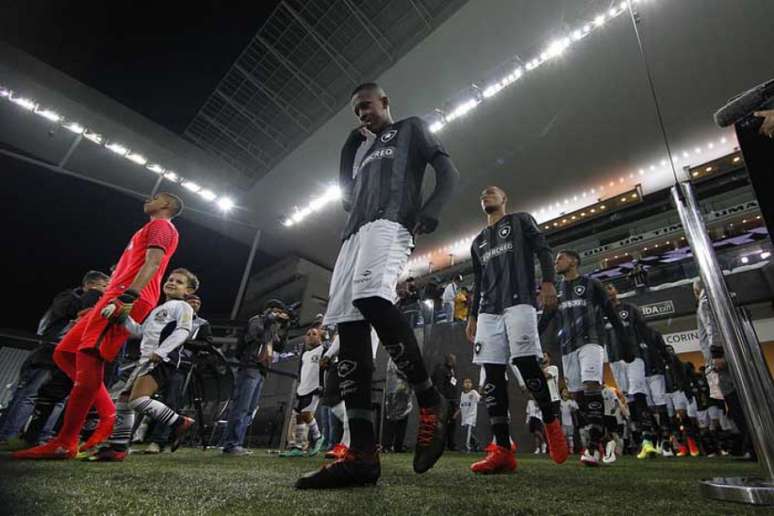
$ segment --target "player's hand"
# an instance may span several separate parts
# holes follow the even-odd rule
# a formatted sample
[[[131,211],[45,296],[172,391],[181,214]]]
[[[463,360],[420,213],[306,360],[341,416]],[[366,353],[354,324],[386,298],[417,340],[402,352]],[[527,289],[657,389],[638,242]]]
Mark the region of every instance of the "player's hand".
[[[477,328],[477,320],[471,317],[468,320],[466,327],[466,336],[468,340],[471,344],[474,344]]]
[[[725,359],[726,358],[713,358],[712,361],[713,368],[716,370],[723,370],[727,368],[727,363]]]
[[[327,369],[330,364],[330,358],[323,356],[320,360],[319,365],[321,369]]]
[[[774,109],[770,110],[758,111],[754,112],[754,116],[764,118],[764,120],[759,130],[759,133],[770,138],[774,138]]]
[[[543,282],[541,287],[541,291],[540,293],[542,301],[542,305],[544,309],[551,311],[555,309],[558,305],[558,301],[557,292],[555,286],[552,282]]]
[[[150,362],[153,363],[159,363],[163,361],[162,357],[156,353],[154,353],[156,352],[152,353],[149,359]]]
[[[129,315],[132,309],[134,302],[139,298],[139,294],[132,290],[127,290],[116,298],[112,299],[108,304],[103,307],[100,313],[103,318],[115,323],[123,323]]]
[[[437,227],[439,222],[436,218],[429,216],[420,214],[418,222],[414,228],[414,235],[427,234],[432,233]]]

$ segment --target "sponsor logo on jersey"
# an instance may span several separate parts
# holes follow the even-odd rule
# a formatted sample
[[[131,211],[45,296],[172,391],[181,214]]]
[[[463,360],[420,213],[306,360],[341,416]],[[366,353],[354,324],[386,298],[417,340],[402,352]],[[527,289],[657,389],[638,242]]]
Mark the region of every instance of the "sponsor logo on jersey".
[[[510,225],[506,225],[498,229],[498,235],[501,239],[505,239],[506,238],[511,234],[511,227]]]
[[[398,131],[394,129],[386,132],[382,135],[380,136],[380,140],[383,144],[388,142],[395,137]]]
[[[562,301],[559,305],[559,309],[566,309],[576,307],[585,307],[587,303],[585,299],[571,299],[573,300]]]
[[[490,249],[483,253],[481,260],[485,265],[491,258],[507,253],[512,250],[513,246],[512,242],[507,242],[503,244]]]
[[[367,166],[370,162],[383,159],[393,159],[395,152],[395,147],[385,147],[376,150],[373,152],[363,160],[359,168],[360,171]]]
[[[484,240],[484,241],[480,243],[478,247],[481,248],[482,248],[488,245],[488,241]]]
[[[575,286],[574,287],[574,291],[576,295],[581,296],[585,293],[586,289],[587,288],[583,285],[577,285]]]

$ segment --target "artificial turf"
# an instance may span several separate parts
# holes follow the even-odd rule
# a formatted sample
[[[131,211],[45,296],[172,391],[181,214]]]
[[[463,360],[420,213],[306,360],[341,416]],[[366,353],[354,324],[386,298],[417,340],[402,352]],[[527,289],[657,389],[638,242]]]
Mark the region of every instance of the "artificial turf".
[[[261,449],[246,457],[223,457],[217,450],[182,449],[175,453],[152,456],[133,454],[124,463],[42,462],[17,462],[0,455],[0,514],[193,514],[397,514],[404,515],[433,514],[455,515],[506,514],[639,514],[656,515],[689,514],[693,515],[768,513],[772,510],[706,500],[699,493],[697,480],[715,476],[757,476],[759,466],[723,458],[678,458],[638,461],[631,457],[620,458],[615,465],[590,469],[579,464],[576,455],[559,467],[543,456],[518,455],[519,470],[512,475],[474,476],[467,467],[481,454],[447,453],[430,472],[417,476],[411,469],[412,454],[382,455],[382,477],[377,486],[333,491],[297,491],[292,487],[297,476],[322,464],[322,458],[280,458]]]

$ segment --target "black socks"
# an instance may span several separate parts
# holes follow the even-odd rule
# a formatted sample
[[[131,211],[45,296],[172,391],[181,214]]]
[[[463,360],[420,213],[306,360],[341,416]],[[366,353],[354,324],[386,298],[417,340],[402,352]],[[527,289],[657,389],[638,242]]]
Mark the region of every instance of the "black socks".
[[[513,358],[512,363],[518,367],[520,373],[523,378],[528,389],[541,410],[544,424],[550,424],[555,418],[550,393],[545,377],[544,373],[539,364],[539,358],[535,356]]]
[[[510,434],[509,429],[508,406],[507,381],[505,374],[506,365],[496,364],[484,364],[486,378],[486,382],[483,389],[483,396],[487,409],[490,420],[491,429],[497,445],[506,448],[510,448]]]
[[[589,427],[591,445],[598,445],[603,435],[604,427],[604,404],[600,385],[589,386],[585,384],[581,403],[581,407],[586,417]]]
[[[338,324],[340,343],[338,374],[340,381],[340,391],[346,406],[351,436],[351,448],[356,451],[368,453],[374,452],[376,448],[376,441],[373,421],[374,415],[371,400],[371,386],[374,368],[370,338],[370,324],[365,321],[358,321]]]

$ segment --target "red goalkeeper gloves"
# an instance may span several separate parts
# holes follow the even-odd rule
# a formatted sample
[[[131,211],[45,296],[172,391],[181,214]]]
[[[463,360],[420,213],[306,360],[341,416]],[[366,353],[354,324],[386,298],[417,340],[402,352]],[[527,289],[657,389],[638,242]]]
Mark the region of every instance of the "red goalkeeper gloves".
[[[120,324],[124,322],[131,312],[134,302],[139,298],[139,294],[132,290],[127,290],[116,298],[112,299],[108,304],[104,306],[100,313],[102,317],[107,319],[111,322]]]

